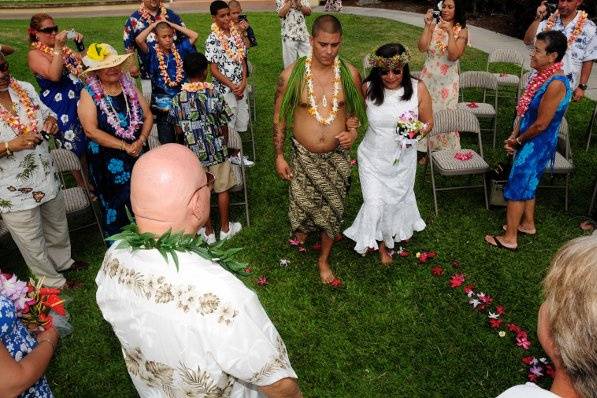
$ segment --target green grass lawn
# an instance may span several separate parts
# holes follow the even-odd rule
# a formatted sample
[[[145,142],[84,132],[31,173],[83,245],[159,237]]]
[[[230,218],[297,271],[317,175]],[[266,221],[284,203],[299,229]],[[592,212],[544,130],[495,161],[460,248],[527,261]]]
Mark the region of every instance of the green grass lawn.
[[[334,247],[333,267],[346,284],[346,289],[334,292],[320,283],[316,267],[317,252],[299,254],[288,247],[287,186],[274,173],[271,126],[274,86],[282,65],[278,19],[273,13],[254,13],[249,16],[260,43],[249,55],[256,68],[253,79],[257,97],[257,164],[249,173],[252,224],[228,245],[245,247],[238,257],[251,264],[254,274],[243,281],[255,290],[286,343],[291,361],[306,397],[493,397],[512,385],[526,382],[526,374],[520,360],[524,353],[509,337],[501,338],[487,326],[486,317],[469,309],[463,294],[448,287],[447,277],[434,278],[428,265],[418,266],[414,257],[398,258],[390,268],[380,268],[377,255],[359,256],[352,249],[352,243],[346,239]],[[540,284],[552,255],[564,242],[581,234],[577,226],[588,205],[597,161],[597,146],[584,152],[585,130],[594,104],[587,100],[571,105],[568,116],[576,169],[571,184],[571,208],[565,213],[563,191],[540,191],[538,196],[536,237],[521,237],[518,252],[513,253],[488,247],[482,240],[485,233],[498,233],[504,220],[504,209],[486,211],[480,189],[439,194],[440,216],[434,217],[430,180],[420,167],[416,187],[419,208],[429,227],[416,235],[407,246],[412,253],[422,250],[436,250],[440,255],[438,262],[451,272],[450,261],[458,258],[469,281],[504,305],[511,319],[528,330],[536,347],[536,312],[541,300]],[[75,332],[63,341],[46,374],[57,397],[132,397],[136,395],[126,371],[118,342],[96,306],[94,278],[104,254],[97,231],[91,228],[72,235],[73,256],[93,263],[92,269],[73,276],[85,283],[86,289],[73,292],[70,307]],[[376,45],[396,40],[410,47],[414,56],[412,69],[421,69],[424,57],[416,51],[419,28],[380,19],[340,15],[345,30],[342,54],[360,68],[362,57]],[[121,32],[125,17],[111,18],[57,20],[62,27],[73,27],[86,35],[85,42],[105,41],[122,50]],[[33,77],[26,67],[26,21],[4,21],[0,26],[1,41],[16,47],[18,52],[9,59],[14,76],[32,82]],[[351,223],[362,202],[356,167],[346,212],[345,227]],[[468,47],[461,63],[462,70],[485,70],[486,54]],[[2,266],[23,276],[27,273],[15,248],[2,251]],[[510,132],[514,103],[509,100],[500,111],[498,143]],[[184,15],[185,22],[205,39],[211,25],[207,15]],[[490,151],[489,138],[485,136],[487,158],[493,163],[506,158],[502,150]],[[267,275],[271,285],[258,288],[256,280],[258,275]],[[278,266],[282,257],[291,261],[288,269]]]

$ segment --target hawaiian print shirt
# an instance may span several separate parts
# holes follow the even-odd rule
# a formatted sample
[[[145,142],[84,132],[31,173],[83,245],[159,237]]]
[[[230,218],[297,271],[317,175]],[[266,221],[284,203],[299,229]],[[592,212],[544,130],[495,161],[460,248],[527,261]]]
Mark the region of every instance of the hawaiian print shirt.
[[[297,378],[290,364],[284,343],[261,305],[257,296],[238,279],[219,265],[194,254],[178,251],[179,268],[170,260],[167,264],[157,249],[143,250],[117,249],[119,242],[115,242],[107,252],[97,277],[97,302],[103,316],[111,325],[121,344],[126,367],[140,397],[174,396],[231,397],[259,397],[258,386],[270,385],[283,378]]]
[[[5,296],[0,294],[0,340],[12,358],[19,362],[37,346],[37,342],[21,321],[17,318],[16,309],[13,302]],[[52,398],[53,396],[45,376],[42,376],[39,380],[18,397],[20,398]]]
[[[156,109],[167,111],[170,107],[172,99],[180,90],[181,85],[174,87],[167,85],[161,74],[156,49],[157,43],[149,47],[149,69],[152,85],[152,91],[151,106]],[[186,37],[175,45],[182,60],[189,54],[196,52],[195,48]],[[164,59],[170,79],[174,80],[176,73],[176,62],[173,54],[170,52],[164,54]],[[183,78],[182,82],[184,82],[184,73]]]
[[[597,45],[596,26],[593,21],[587,19],[583,27],[582,33],[578,36],[576,40],[567,50],[563,59],[564,71],[565,75],[569,78],[573,91],[577,87],[580,82],[580,74],[583,62],[597,59]],[[565,28],[560,17],[557,18],[552,30],[561,31],[568,37],[571,35],[575,28],[580,12],[575,17]],[[544,31],[546,26],[547,20],[540,22],[536,33]]]
[[[237,62],[228,58],[224,49],[220,45],[218,40],[214,32],[211,32],[209,36],[207,37],[205,47],[205,55],[208,61],[217,65],[219,71],[223,74],[235,84],[239,84],[242,82],[243,74],[243,62]],[[222,83],[214,77],[213,81],[215,89],[223,95],[230,92],[230,88]],[[232,36],[228,36],[228,44],[232,52],[237,52],[238,49]]]
[[[309,35],[305,20],[305,16],[301,11],[291,7],[290,9],[285,17],[280,17],[281,27],[281,35],[284,40],[305,41],[309,40]],[[276,13],[283,7],[285,2],[290,0],[276,0]],[[308,0],[301,0],[301,4],[305,7],[310,7],[310,4]]]
[[[151,15],[150,20],[145,20],[142,16],[139,10],[135,10],[127,20],[124,27],[123,36],[124,48],[130,52],[134,51],[137,53],[140,70],[140,75],[141,79],[150,79],[150,75],[146,65],[150,64],[148,56],[139,49],[136,43],[136,37],[152,23],[157,19],[161,19],[160,10],[155,17]],[[166,14],[166,19],[169,21],[178,25],[185,26],[184,22],[182,20],[174,11],[167,9]],[[156,42],[155,33],[151,32],[148,36],[146,41],[150,47]],[[177,32],[178,36],[175,34],[174,39],[176,43],[179,37],[181,40],[184,36]]]
[[[173,98],[169,116],[169,122],[181,128],[187,146],[194,152],[205,167],[224,162],[228,154],[227,148],[222,135],[222,130],[232,118],[232,112],[226,103],[222,95],[214,90],[204,90],[196,92],[188,92],[183,90]]]
[[[54,168],[47,141],[44,140],[34,148],[13,152],[13,155],[0,158],[0,213],[5,213],[32,209],[56,197],[59,189],[59,182]],[[27,82],[17,81],[25,90],[37,109],[37,127],[40,132],[45,119],[49,116],[57,117],[47,106],[43,104],[31,84]],[[0,120],[0,142],[8,142],[17,137],[17,133],[7,124]],[[18,100],[18,95],[9,87],[9,92],[18,115],[22,123],[27,120],[24,106]]]

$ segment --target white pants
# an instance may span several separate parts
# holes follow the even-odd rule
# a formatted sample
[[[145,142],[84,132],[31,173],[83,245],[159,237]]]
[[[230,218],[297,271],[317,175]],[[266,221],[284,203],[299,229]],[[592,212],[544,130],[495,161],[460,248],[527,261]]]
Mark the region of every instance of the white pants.
[[[293,63],[299,58],[304,56],[308,56],[311,52],[311,47],[309,41],[299,41],[286,39],[282,39],[282,52],[283,56],[284,68]]]
[[[242,99],[237,99],[235,95],[231,92],[229,92],[224,95],[224,99],[232,112],[232,119],[228,122],[229,138],[229,147],[235,149],[240,149],[240,143],[236,141],[234,135],[239,132],[243,132],[247,131],[249,122],[248,92],[248,91],[245,89]]]
[[[6,226],[30,270],[38,278],[44,278],[43,286],[61,288],[67,281],[60,272],[68,269],[72,265],[71,250],[63,193],[59,192],[55,198],[32,209],[5,213],[1,215]]]

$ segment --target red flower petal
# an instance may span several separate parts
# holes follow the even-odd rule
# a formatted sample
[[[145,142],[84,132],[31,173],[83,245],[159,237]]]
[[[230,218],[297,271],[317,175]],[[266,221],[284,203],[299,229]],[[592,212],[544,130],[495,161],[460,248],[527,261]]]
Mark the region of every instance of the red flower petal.
[[[492,329],[497,329],[501,327],[502,320],[500,319],[489,319],[489,324]]]
[[[257,284],[260,286],[264,286],[268,284],[268,280],[266,276],[262,275],[258,277]]]
[[[522,359],[522,363],[528,366],[528,365],[532,365],[530,364],[536,359],[532,356],[524,356]]]
[[[452,288],[456,288],[461,286],[464,282],[465,281],[465,277],[464,274],[454,274],[450,279],[450,285]]]
[[[496,313],[499,315],[503,315],[505,312],[505,307],[503,305],[500,305],[496,306]]]
[[[247,273],[252,273],[252,268],[248,267],[244,269],[244,272]]]
[[[513,323],[508,323],[507,326],[507,328],[510,332],[518,334],[516,333],[518,333],[522,330],[519,326]]]
[[[407,257],[411,254],[408,251],[403,249],[404,250],[399,251],[398,253],[400,257]]]
[[[473,292],[476,286],[473,284],[469,284],[464,287],[464,293],[468,295],[469,293]]]
[[[436,276],[440,276],[444,274],[444,269],[440,266],[436,266],[431,269],[432,275]]]
[[[529,381],[534,382],[536,382],[538,380],[538,376],[533,373],[529,372],[528,376],[527,376]]]

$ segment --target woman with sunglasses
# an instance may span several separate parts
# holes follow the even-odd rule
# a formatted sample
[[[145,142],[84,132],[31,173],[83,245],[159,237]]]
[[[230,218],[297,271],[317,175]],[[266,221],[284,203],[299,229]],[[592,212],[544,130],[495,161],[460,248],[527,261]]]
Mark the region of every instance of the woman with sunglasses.
[[[369,249],[379,249],[381,264],[388,265],[393,261],[390,252],[395,243],[410,239],[414,231],[422,231],[426,226],[419,213],[414,192],[417,158],[417,139],[406,134],[400,134],[398,127],[408,120],[413,123],[420,121],[418,133],[423,136],[431,130],[433,123],[431,97],[423,82],[411,77],[409,69],[409,55],[405,47],[397,43],[390,43],[380,47],[368,59],[372,68],[363,85],[367,106],[368,130],[358,149],[359,176],[364,201],[354,222],[343,234],[356,242],[355,251],[364,255]]]
[[[459,87],[459,59],[463,55],[468,39],[468,33],[464,11],[464,6],[461,0],[444,0],[439,2],[437,11],[428,10],[424,18],[425,26],[418,43],[418,49],[428,55],[420,75],[421,80],[426,84],[432,98],[434,112],[449,109],[456,109],[458,101]],[[460,149],[459,132],[434,135],[430,143],[432,150],[439,149]],[[427,140],[421,140],[417,149],[422,152],[427,152]],[[423,164],[427,162],[427,155],[420,160]]]
[[[59,146],[72,151],[81,159],[85,167],[85,157],[86,139],[77,115],[77,106],[83,85],[79,79],[79,75],[82,71],[81,54],[68,48],[66,44],[67,36],[74,33],[73,39],[78,46],[82,45],[83,36],[79,33],[60,31],[50,15],[40,13],[31,17],[28,33],[31,46],[28,56],[28,64],[36,79],[41,89],[41,101],[58,115],[59,132],[56,136]],[[84,186],[84,181],[80,172],[74,172],[74,176],[79,186]]]

